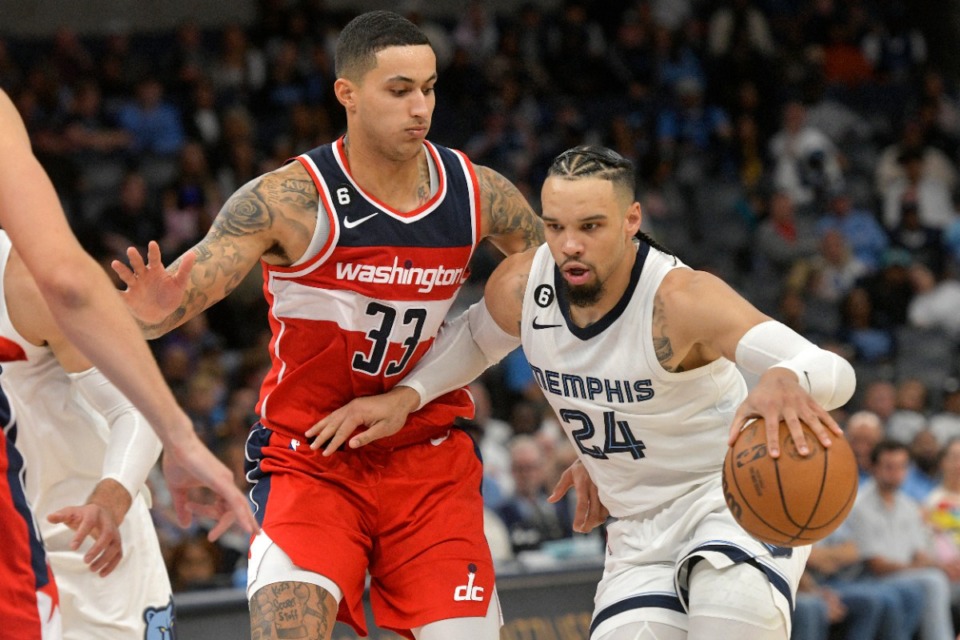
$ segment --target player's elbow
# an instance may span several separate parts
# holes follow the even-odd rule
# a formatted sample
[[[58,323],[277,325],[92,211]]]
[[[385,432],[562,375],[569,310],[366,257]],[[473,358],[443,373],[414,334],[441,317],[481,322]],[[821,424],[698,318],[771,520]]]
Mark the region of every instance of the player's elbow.
[[[835,409],[844,405],[851,399],[855,391],[856,385],[856,375],[853,367],[846,359],[835,353],[831,353],[833,373],[833,392],[830,398],[824,403],[824,407],[829,410]]]
[[[82,268],[69,268],[60,265],[55,269],[44,269],[32,274],[40,291],[51,308],[62,311],[69,311],[79,309],[88,303],[90,296],[91,283],[88,270]]]

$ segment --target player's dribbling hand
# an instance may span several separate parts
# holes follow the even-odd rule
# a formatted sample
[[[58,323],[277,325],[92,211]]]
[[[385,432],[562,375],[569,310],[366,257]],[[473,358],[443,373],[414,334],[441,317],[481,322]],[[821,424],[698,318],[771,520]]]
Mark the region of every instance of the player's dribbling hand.
[[[308,430],[305,435],[313,440],[309,446],[314,450],[323,449],[323,456],[330,456],[342,445],[349,440],[348,446],[355,449],[387,436],[397,433],[404,425],[409,414],[420,405],[420,396],[413,388],[398,385],[385,394],[357,398],[331,413]],[[352,436],[360,426],[365,426],[366,430]]]
[[[556,503],[573,487],[576,494],[576,505],[573,526],[574,531],[585,534],[604,523],[609,516],[609,512],[600,500],[597,488],[581,462],[577,460],[563,472],[552,493],[548,498],[549,502]]]
[[[109,575],[118,565],[122,557],[122,544],[118,524],[108,509],[96,504],[86,504],[82,506],[65,507],[47,516],[49,522],[56,524],[65,524],[77,533],[70,542],[71,549],[78,550],[88,535],[94,540],[94,544],[85,552],[83,559],[92,571],[97,573],[102,577]]]
[[[800,454],[805,456],[810,452],[801,424],[806,424],[824,446],[828,447],[832,444],[831,435],[842,437],[842,430],[826,409],[820,406],[800,384],[795,373],[785,368],[773,367],[765,372],[738,408],[732,421],[727,444],[732,446],[744,426],[754,418],[763,418],[766,426],[768,454],[774,459],[780,455],[779,434],[779,423],[785,420]]]
[[[190,274],[196,260],[196,255],[192,250],[183,255],[173,272],[169,274],[162,263],[159,245],[154,241],[149,241],[146,264],[136,247],[127,248],[128,266],[115,259],[110,265],[127,288],[120,293],[129,310],[140,321],[149,324],[160,323],[181,304]]]
[[[189,526],[194,513],[200,513],[218,521],[207,536],[210,541],[216,540],[235,523],[248,533],[257,534],[259,528],[246,497],[239,490],[229,469],[208,450],[191,429],[189,436],[164,450],[162,463],[164,475],[172,500],[179,524],[184,527]],[[216,495],[213,503],[201,504],[192,499],[191,490],[205,486]]]

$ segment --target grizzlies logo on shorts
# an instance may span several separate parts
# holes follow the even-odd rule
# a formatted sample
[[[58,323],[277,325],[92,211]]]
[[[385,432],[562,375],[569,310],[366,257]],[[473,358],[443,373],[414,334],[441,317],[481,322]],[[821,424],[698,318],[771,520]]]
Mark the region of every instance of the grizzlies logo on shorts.
[[[175,616],[172,595],[166,607],[161,608],[147,607],[144,613],[143,618],[146,624],[144,640],[175,640],[176,636],[175,629]]]

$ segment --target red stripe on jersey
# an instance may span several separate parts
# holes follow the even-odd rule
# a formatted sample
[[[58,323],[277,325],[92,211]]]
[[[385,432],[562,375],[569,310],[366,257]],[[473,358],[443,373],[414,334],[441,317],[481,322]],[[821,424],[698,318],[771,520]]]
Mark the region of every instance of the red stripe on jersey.
[[[26,361],[27,357],[23,349],[19,344],[7,338],[0,336],[0,362],[5,362]]]
[[[475,224],[476,235],[479,236],[482,232],[482,227],[481,192],[478,177],[474,165],[464,153],[458,150],[451,150],[461,157],[470,177],[473,188],[474,200]]]
[[[4,549],[0,557],[0,618],[3,628],[3,637],[18,638],[41,638],[41,631],[36,592],[38,582],[31,563],[31,542],[30,529],[16,507],[12,493],[13,489],[8,481],[9,463],[7,447],[9,443],[6,437],[0,437],[0,540],[3,540]]]

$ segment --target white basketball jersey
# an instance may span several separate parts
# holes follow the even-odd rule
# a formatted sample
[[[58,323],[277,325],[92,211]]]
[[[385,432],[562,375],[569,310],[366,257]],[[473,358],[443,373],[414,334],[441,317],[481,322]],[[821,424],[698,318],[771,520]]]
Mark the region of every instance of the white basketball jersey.
[[[599,490],[601,500],[614,517],[635,516],[664,506],[720,473],[726,449],[727,433],[736,409],[748,393],[745,382],[733,363],[723,358],[690,372],[670,373],[661,366],[653,348],[652,325],[654,297],[665,275],[673,268],[687,268],[677,259],[640,242],[631,281],[622,299],[603,319],[583,329],[570,321],[563,280],[546,244],[539,248],[533,262],[522,309],[521,341],[536,380]]]
[[[106,419],[89,405],[72,386],[70,379],[49,348],[32,345],[13,327],[7,307],[17,301],[8,299],[2,284],[11,248],[9,237],[0,230],[0,344],[4,353],[0,383],[14,408],[18,427],[17,444],[26,459],[26,493],[34,511],[59,587],[65,640],[144,637],[148,615],[172,616],[171,589],[148,507],[149,492],[141,489],[120,527],[124,558],[107,580],[90,571],[81,558],[93,542],[88,537],[76,552],[68,546],[74,534],[66,525],[49,523],[45,516],[63,507],[84,504],[101,477],[110,431]]]
[[[11,246],[8,236],[0,232],[0,298],[0,337],[19,346],[25,358],[2,363],[0,381],[15,409],[19,424],[18,445],[27,460],[27,495],[37,513],[42,534],[48,545],[60,534],[65,534],[66,525],[50,525],[44,516],[64,506],[83,504],[100,478],[109,430],[106,420],[93,410],[72,388],[70,379],[49,348],[32,345],[13,328],[7,306],[16,302],[8,299],[2,288],[3,279]]]

